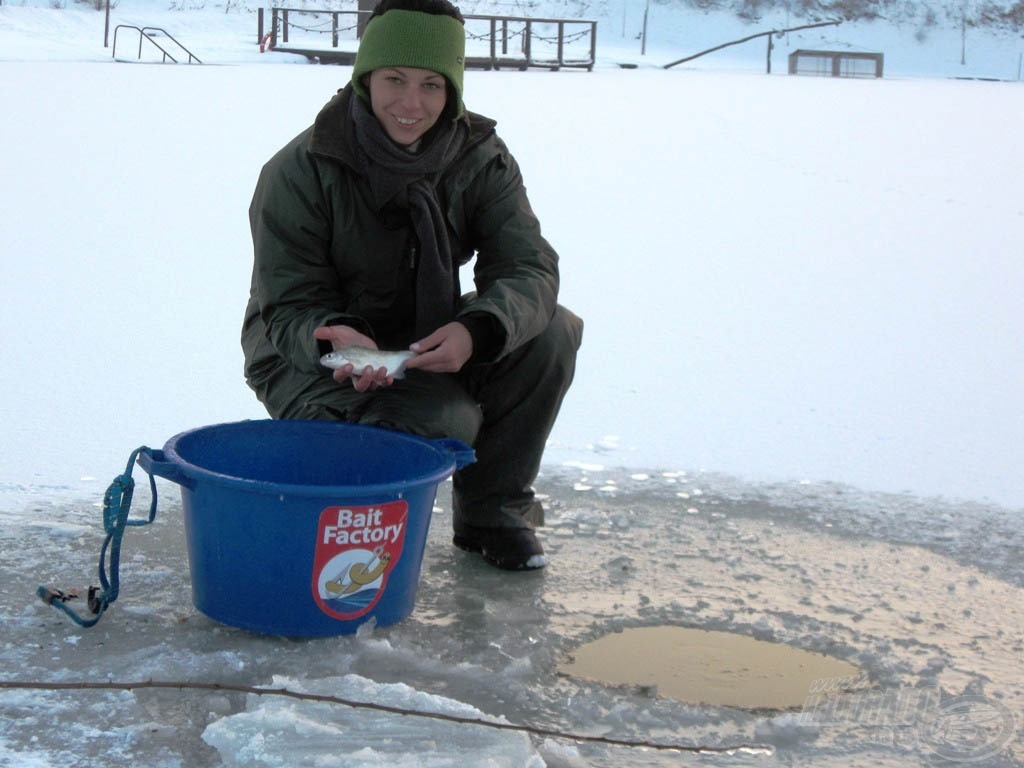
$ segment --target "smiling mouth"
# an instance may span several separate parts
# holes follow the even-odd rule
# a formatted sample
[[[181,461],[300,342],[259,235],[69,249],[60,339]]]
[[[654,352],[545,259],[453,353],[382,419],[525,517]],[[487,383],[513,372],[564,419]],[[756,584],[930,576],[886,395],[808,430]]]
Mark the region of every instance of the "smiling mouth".
[[[412,126],[418,123],[420,119],[397,117],[396,115],[396,120],[400,125],[408,127]]]

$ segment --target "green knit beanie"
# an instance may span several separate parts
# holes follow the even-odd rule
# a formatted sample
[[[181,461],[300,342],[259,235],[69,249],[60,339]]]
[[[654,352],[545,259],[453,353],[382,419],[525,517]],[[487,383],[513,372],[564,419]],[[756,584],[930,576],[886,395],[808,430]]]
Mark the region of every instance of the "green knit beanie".
[[[456,100],[456,114],[460,115],[464,109],[462,100],[465,47],[465,32],[462,23],[452,16],[415,11],[393,9],[371,19],[365,29],[358,49],[351,80],[355,92],[369,104],[370,97],[361,80],[364,75],[382,67],[412,67],[430,70],[443,75],[454,88]]]

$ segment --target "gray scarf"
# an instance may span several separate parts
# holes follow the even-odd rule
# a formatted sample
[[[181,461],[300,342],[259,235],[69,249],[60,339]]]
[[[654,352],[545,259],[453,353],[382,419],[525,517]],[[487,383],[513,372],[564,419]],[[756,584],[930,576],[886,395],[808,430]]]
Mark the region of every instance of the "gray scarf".
[[[458,298],[451,251],[444,215],[437,196],[436,180],[465,144],[468,132],[463,122],[441,118],[429,143],[418,153],[413,153],[393,142],[362,98],[350,97],[349,124],[354,132],[356,170],[367,177],[373,195],[375,208],[379,211],[390,201],[409,211],[420,251],[416,275],[416,338],[422,338],[453,319]]]

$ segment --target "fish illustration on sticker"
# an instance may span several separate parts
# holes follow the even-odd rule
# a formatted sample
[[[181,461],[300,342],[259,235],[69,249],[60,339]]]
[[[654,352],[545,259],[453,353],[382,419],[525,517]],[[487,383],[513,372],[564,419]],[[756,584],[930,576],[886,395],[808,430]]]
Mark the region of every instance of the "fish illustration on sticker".
[[[383,547],[377,547],[367,563],[357,561],[343,569],[334,580],[325,581],[324,587],[326,591],[334,595],[347,595],[369,586],[383,575],[391,558],[390,554],[383,551]]]

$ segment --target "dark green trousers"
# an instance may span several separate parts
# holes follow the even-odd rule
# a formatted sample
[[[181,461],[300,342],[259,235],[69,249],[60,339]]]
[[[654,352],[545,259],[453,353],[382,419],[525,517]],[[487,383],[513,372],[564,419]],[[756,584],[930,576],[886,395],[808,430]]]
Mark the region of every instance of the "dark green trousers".
[[[456,472],[453,478],[453,520],[456,534],[464,526],[530,528],[543,524],[543,507],[534,497],[533,483],[539,471],[544,447],[574,376],[577,352],[582,340],[583,322],[570,311],[559,306],[545,332],[494,364],[468,365],[457,374],[435,374],[413,370],[391,386],[360,394],[349,385],[336,383],[325,369],[324,375],[305,375],[283,365],[248,383],[274,419],[335,419],[387,428],[431,438],[454,437],[474,447],[477,461]]]

